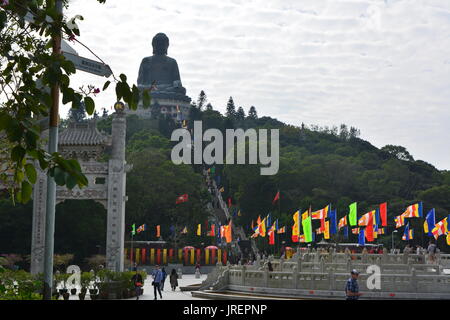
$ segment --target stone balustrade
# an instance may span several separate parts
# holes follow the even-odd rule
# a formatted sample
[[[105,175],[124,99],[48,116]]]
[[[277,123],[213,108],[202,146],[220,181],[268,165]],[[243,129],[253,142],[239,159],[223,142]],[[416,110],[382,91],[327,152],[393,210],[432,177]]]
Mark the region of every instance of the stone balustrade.
[[[327,256],[317,253],[308,253],[301,255],[297,254],[291,260],[274,259],[257,260],[254,265],[234,266],[218,266],[216,271],[209,280],[209,284],[214,283],[213,290],[227,290],[274,295],[335,299],[345,297],[344,288],[351,269],[356,269],[361,272],[358,281],[360,288],[366,298],[391,299],[450,299],[450,275],[443,274],[442,270],[445,266],[437,264],[426,264],[422,255],[408,254],[397,255],[391,254],[378,255],[364,254],[347,255],[338,253]],[[369,277],[374,276],[367,268],[374,265],[379,267],[381,274],[379,278],[379,289],[367,286],[374,283],[373,279],[368,281]],[[449,260],[447,255],[442,255],[438,261],[447,263]],[[267,264],[269,260],[271,261],[274,271],[268,271]],[[356,255],[356,259],[351,258]]]

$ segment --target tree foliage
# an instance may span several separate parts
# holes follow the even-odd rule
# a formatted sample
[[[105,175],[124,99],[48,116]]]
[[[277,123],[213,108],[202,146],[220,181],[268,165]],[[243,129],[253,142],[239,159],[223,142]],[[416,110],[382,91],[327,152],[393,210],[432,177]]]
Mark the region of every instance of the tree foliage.
[[[37,165],[43,170],[48,170],[49,175],[53,177],[58,185],[65,185],[69,188],[86,186],[88,182],[76,160],[65,159],[57,153],[49,154],[46,150],[41,131],[46,129],[45,123],[52,107],[51,88],[59,88],[63,104],[70,104],[73,109],[79,109],[83,103],[90,116],[95,112],[95,102],[92,97],[101,90],[88,86],[86,90],[82,87],[77,90],[71,87],[70,76],[76,73],[74,65],[62,55],[51,50],[57,38],[74,39],[81,34],[72,22],[66,21],[62,15],[58,13],[54,1],[37,0],[33,1],[12,0],[1,2],[0,15],[0,140],[5,141],[1,148],[1,154],[9,154],[6,158],[10,165],[8,177],[0,176],[11,192],[12,196],[20,202],[28,202],[31,197],[32,186],[35,182]],[[116,85],[115,89],[117,100],[126,102],[132,109],[136,109],[140,94],[137,86],[128,84],[126,76],[122,73],[118,79],[114,79]],[[144,102],[148,102],[149,92],[142,92]],[[108,79],[103,87],[103,91],[107,89],[110,83]],[[30,22],[25,20],[26,14],[34,19]],[[105,0],[96,0],[102,4]],[[68,6],[67,0],[64,5]]]

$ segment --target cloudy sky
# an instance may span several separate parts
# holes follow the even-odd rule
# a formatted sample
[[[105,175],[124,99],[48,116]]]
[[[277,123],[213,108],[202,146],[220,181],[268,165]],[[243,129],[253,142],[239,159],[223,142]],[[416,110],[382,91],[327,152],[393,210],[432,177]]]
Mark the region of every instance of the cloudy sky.
[[[68,18],[80,13],[85,19],[79,23],[82,41],[108,63],[116,74],[126,73],[135,83],[141,58],[152,54],[151,39],[158,32],[165,32],[170,39],[169,55],[178,61],[182,81],[188,95],[196,99],[200,90],[204,90],[214,108],[224,112],[228,96],[233,96],[235,103],[246,110],[254,104],[260,116],[267,115],[297,126],[302,123],[329,126],[345,123],[360,128],[362,137],[378,147],[390,144],[405,146],[415,158],[430,162],[439,169],[450,169],[450,0],[172,0],[156,1],[150,0],[108,1],[102,5],[93,0],[71,0],[71,9],[65,12]],[[74,86],[92,84],[101,87],[106,80],[80,71],[73,79]],[[97,106],[110,108],[114,102],[114,89],[97,95]],[[81,55],[92,57],[78,45],[73,45]]]

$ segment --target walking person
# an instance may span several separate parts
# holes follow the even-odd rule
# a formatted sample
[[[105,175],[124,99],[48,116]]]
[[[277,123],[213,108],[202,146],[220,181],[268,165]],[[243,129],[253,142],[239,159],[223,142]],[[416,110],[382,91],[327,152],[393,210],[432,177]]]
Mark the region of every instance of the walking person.
[[[172,290],[173,291],[175,291],[177,286],[178,286],[178,275],[175,269],[172,269],[170,276],[170,282]]]
[[[360,273],[356,270],[354,268],[351,272],[351,278],[348,279],[346,285],[345,290],[346,296],[346,300],[358,300],[362,293],[359,292],[359,286],[357,281],[359,274]]]
[[[160,286],[162,292],[164,290],[164,286],[165,280],[167,276],[167,274],[164,267],[163,267],[161,271],[162,273],[161,283]]]
[[[137,269],[136,268],[136,273],[133,275],[131,279],[134,285],[136,294],[136,300],[139,300],[139,296],[142,294],[143,280],[142,275],[138,273]]]
[[[158,290],[161,300],[162,298],[162,296],[160,286],[162,278],[162,272],[159,268],[159,265],[157,265],[156,264],[155,269],[152,273],[153,280],[152,284],[154,287],[154,300],[157,300],[157,292]]]

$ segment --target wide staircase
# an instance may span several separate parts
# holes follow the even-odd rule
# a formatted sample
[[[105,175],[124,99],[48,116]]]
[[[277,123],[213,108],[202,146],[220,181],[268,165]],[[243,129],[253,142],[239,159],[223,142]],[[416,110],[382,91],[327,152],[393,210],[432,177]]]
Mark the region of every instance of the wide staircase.
[[[227,205],[223,199],[215,180],[211,177],[206,169],[204,169],[203,174],[206,180],[207,186],[212,196],[212,201],[208,205],[209,210],[210,208],[211,215],[214,220],[221,223],[221,225],[225,225],[232,218]],[[235,256],[240,257],[243,253],[240,244],[239,246],[240,241],[249,241],[242,226],[238,225],[233,219],[232,228],[232,238],[231,247]],[[251,246],[251,250],[250,254],[256,255],[258,251],[255,243],[253,239],[250,240]]]

